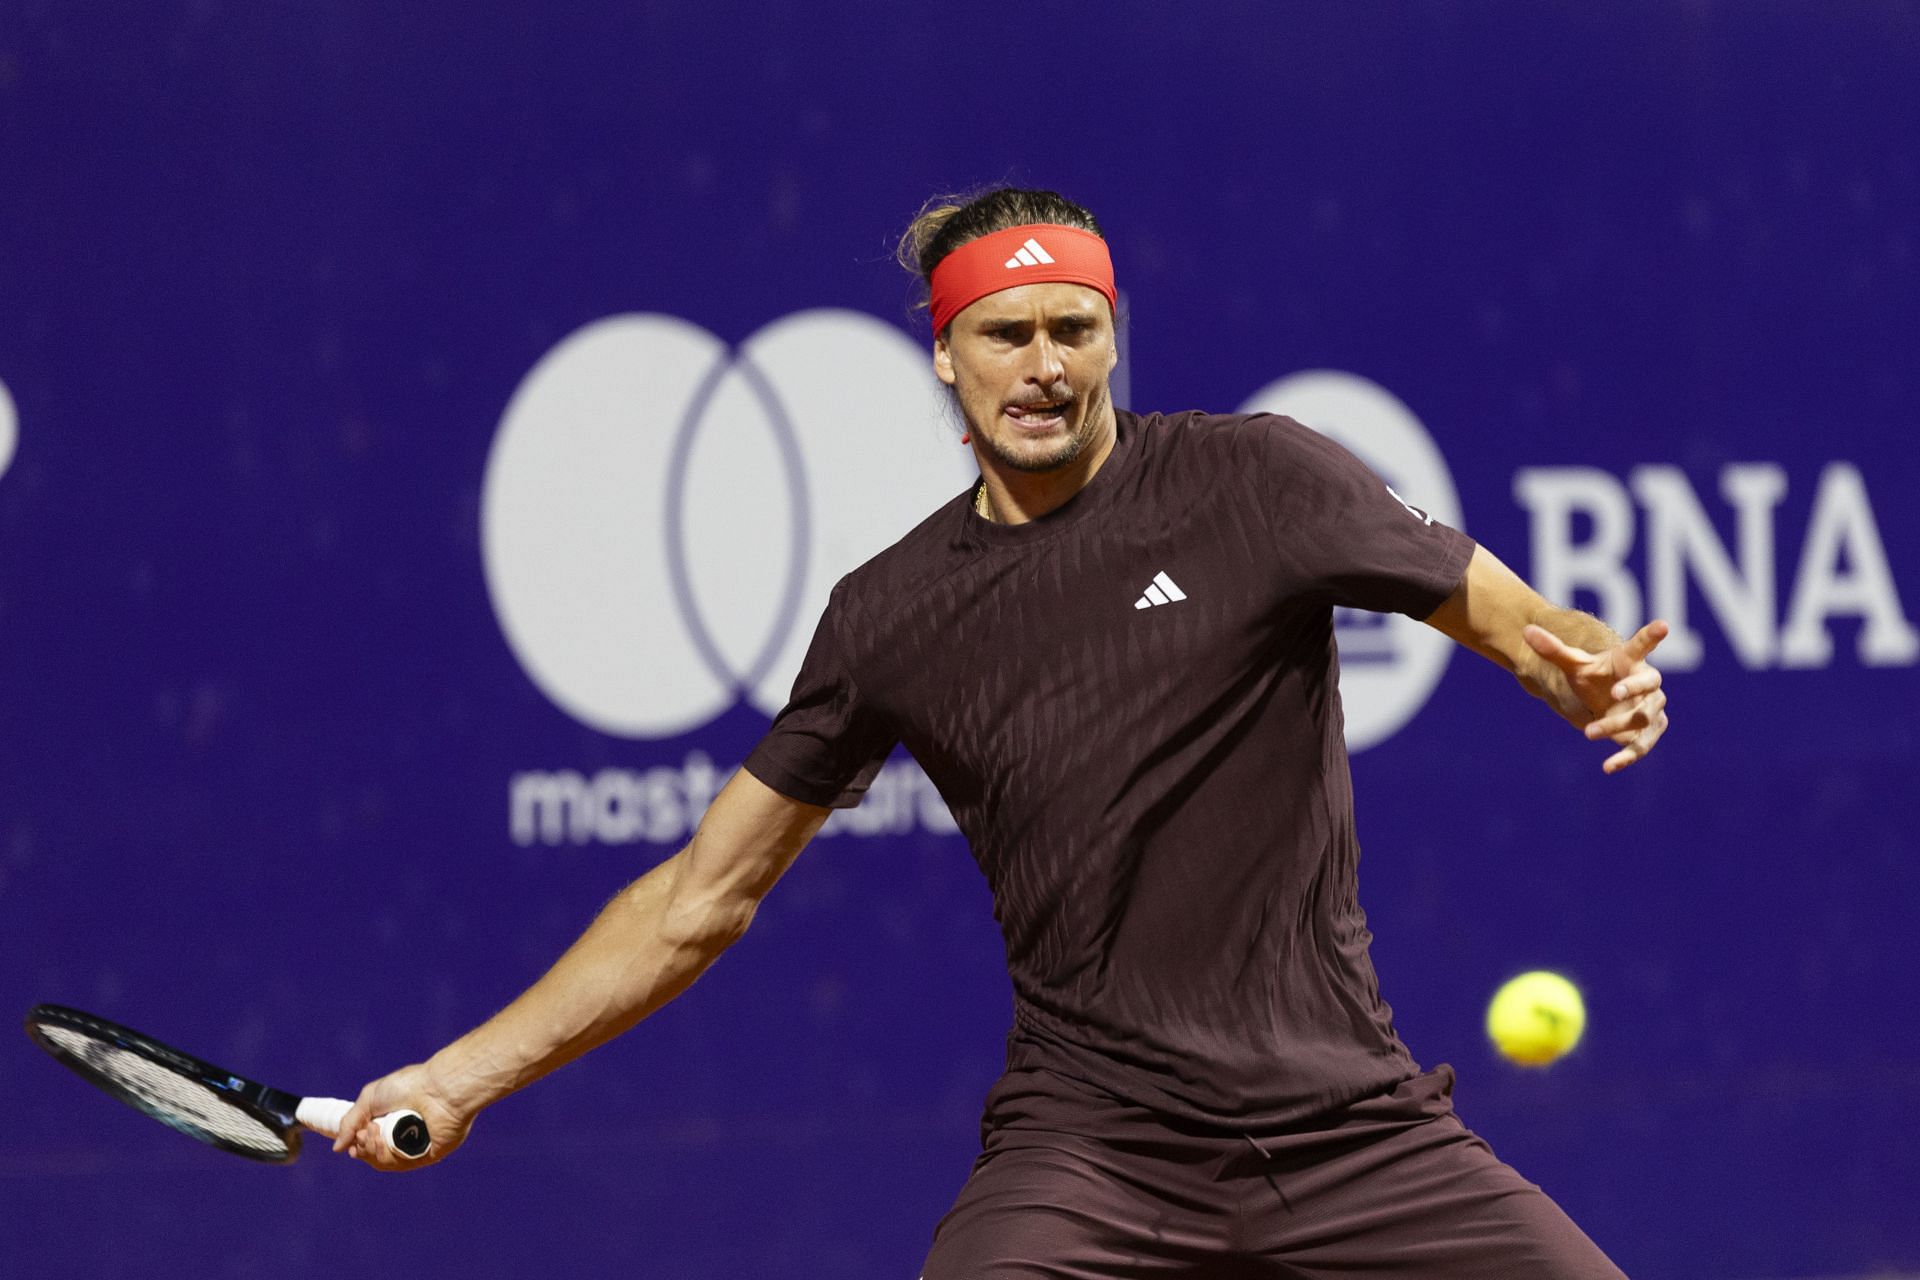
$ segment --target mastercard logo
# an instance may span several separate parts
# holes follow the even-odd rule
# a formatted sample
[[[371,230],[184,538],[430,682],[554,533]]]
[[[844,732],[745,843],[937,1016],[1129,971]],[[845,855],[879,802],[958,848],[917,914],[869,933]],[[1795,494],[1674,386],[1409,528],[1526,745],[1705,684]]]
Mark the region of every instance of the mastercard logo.
[[[487,584],[504,636],[528,675],[556,705],[587,726],[628,739],[666,739],[688,734],[744,702],[770,716],[783,706],[834,583],[966,488],[976,474],[969,451],[960,446],[927,352],[898,329],[858,312],[809,309],[771,323],[734,348],[695,324],[663,314],[620,315],[593,322],[564,339],[526,375],[507,406],[490,453],[482,495],[482,539]]]

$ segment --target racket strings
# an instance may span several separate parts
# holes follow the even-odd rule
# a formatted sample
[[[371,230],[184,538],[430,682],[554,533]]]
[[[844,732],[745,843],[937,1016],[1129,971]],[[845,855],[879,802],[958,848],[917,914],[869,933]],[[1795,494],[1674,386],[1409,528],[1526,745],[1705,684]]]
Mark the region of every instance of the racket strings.
[[[37,1031],[84,1071],[119,1090],[128,1101],[157,1120],[198,1139],[274,1157],[286,1157],[290,1148],[279,1132],[233,1104],[212,1087],[167,1068],[134,1051],[66,1027],[41,1023]]]

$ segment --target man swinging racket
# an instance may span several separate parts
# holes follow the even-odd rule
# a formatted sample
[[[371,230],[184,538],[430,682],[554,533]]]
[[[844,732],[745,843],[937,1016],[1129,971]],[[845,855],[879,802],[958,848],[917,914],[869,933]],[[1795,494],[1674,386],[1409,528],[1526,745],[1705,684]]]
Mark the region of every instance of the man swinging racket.
[[[787,705],[680,852],[626,888],[542,979],[477,1031],[361,1092],[336,1146],[383,1168],[398,1168],[368,1117],[407,1107],[427,1118],[437,1159],[457,1148],[478,1111],[630,1027],[680,993],[747,928],[759,902],[836,807],[854,804],[897,742],[910,750],[946,799],[993,891],[1016,1002],[1006,1070],[986,1099],[982,1152],[923,1265],[925,1279],[1154,1276],[1617,1277],[1620,1273],[1548,1197],[1496,1158],[1451,1112],[1451,1070],[1422,1071],[1395,1035],[1369,959],[1331,619],[1335,606],[1408,613],[1499,664],[1590,739],[1613,742],[1609,774],[1644,757],[1668,725],[1660,675],[1646,660],[1668,629],[1654,621],[1623,642],[1592,616],[1552,606],[1472,540],[1415,512],[1340,446],[1282,416],[1134,415],[1112,406],[1115,283],[1107,246],[1089,212],[1051,192],[1003,189],[923,212],[901,250],[929,286],[935,372],[957,399],[982,480],[836,586]]]

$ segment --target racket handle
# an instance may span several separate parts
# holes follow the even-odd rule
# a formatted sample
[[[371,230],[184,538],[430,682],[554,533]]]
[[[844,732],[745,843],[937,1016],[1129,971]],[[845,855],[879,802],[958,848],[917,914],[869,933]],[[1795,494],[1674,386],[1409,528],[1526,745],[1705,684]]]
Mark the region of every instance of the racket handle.
[[[411,1160],[421,1158],[430,1148],[430,1136],[423,1117],[411,1110],[401,1109],[377,1117],[375,1122],[391,1150],[400,1157]],[[329,1098],[304,1098],[298,1105],[294,1116],[298,1122],[330,1138],[337,1137],[341,1123],[353,1104],[345,1100]]]

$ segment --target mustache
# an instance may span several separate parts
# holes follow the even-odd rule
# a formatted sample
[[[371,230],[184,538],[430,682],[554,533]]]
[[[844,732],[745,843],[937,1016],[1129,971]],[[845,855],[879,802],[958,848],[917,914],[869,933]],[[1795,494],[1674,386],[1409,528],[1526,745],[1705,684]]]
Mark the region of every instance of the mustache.
[[[1016,408],[1027,408],[1044,404],[1065,407],[1073,403],[1076,397],[1069,388],[1062,387],[1049,393],[1037,392],[1007,402],[1007,407]]]

